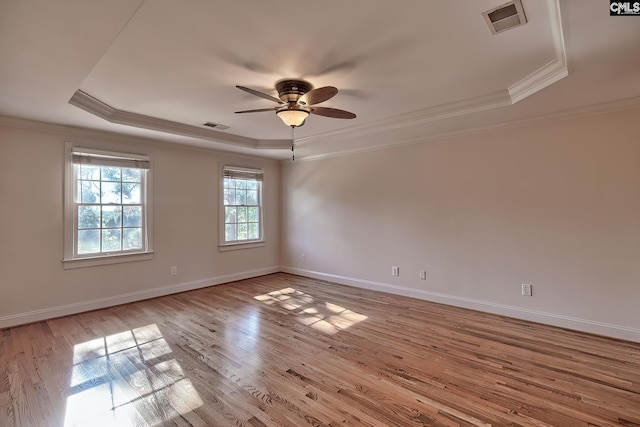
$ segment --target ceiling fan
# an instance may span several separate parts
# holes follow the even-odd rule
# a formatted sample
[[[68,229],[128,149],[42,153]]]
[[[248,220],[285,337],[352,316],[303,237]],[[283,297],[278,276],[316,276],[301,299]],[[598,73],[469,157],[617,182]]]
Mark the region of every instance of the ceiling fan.
[[[273,101],[279,104],[278,106],[267,108],[237,111],[236,114],[275,111],[287,126],[294,127],[302,126],[309,114],[313,114],[326,117],[344,119],[352,119],[357,116],[353,113],[339,109],[324,107],[316,107],[315,105],[321,103],[330,99],[338,93],[338,89],[332,86],[327,86],[314,89],[308,81],[293,79],[285,79],[277,82],[275,87],[278,93],[279,99],[265,93],[244,86],[236,85],[237,88],[259,97]]]

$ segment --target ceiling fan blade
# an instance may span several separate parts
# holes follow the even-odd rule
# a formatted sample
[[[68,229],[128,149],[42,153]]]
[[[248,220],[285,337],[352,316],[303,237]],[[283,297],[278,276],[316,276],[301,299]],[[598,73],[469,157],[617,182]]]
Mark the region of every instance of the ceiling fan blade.
[[[299,103],[305,103],[302,105],[314,105],[328,100],[335,96],[338,92],[338,89],[332,86],[326,86],[320,88],[314,89],[308,92],[299,99]]]
[[[235,112],[236,114],[249,113],[261,112],[274,111],[281,107],[270,107],[272,108],[255,109],[249,110],[237,111]]]
[[[314,107],[311,109],[311,113],[322,116],[326,117],[344,119],[351,119],[356,118],[356,114],[348,111],[333,108],[321,107]]]
[[[250,88],[238,85],[236,85],[237,88],[254,95],[262,98],[270,100],[276,102],[280,104],[284,104],[285,103],[281,100],[270,95]]]

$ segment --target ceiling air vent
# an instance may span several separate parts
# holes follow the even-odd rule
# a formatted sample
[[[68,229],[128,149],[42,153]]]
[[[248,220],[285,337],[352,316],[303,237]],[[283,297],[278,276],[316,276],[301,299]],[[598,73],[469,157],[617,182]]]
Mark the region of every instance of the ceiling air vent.
[[[527,21],[522,4],[520,0],[515,0],[483,13],[486,22],[492,34],[496,34],[503,31],[525,24]]]
[[[217,129],[218,130],[225,130],[229,129],[229,126],[224,125],[211,122],[207,122],[203,124],[205,126]]]

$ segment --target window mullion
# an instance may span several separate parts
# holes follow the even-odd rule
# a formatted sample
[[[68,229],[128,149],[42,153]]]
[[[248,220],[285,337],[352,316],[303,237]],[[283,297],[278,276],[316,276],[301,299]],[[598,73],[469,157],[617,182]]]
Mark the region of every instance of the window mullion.
[[[99,202],[99,210],[100,214],[99,218],[98,229],[99,253],[102,254],[103,250],[103,206],[102,200],[103,190],[102,171],[100,167],[99,171],[100,175],[99,186],[99,193],[100,197]]]
[[[119,181],[120,187],[120,240],[119,238],[120,244],[120,251],[124,251],[124,216],[123,193],[123,185],[122,176],[123,172],[121,167],[120,170],[120,177]]]

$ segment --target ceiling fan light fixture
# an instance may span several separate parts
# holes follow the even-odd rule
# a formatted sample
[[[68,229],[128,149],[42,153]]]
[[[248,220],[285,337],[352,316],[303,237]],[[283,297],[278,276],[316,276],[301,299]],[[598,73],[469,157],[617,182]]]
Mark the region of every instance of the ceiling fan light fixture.
[[[276,82],[276,87],[280,100],[266,93],[255,90],[244,86],[236,85],[237,88],[256,96],[279,103],[277,107],[246,110],[234,112],[238,114],[275,111],[285,125],[292,128],[292,134],[294,128],[304,125],[307,118],[310,114],[332,118],[343,119],[352,119],[357,118],[355,114],[347,111],[334,108],[322,107],[315,107],[315,105],[326,101],[332,98],[338,93],[338,89],[332,86],[326,86],[314,89],[311,84],[303,80],[287,79]]]
[[[298,127],[303,125],[306,119],[309,115],[309,112],[301,109],[285,109],[276,112],[278,116],[287,126],[294,127]]]

